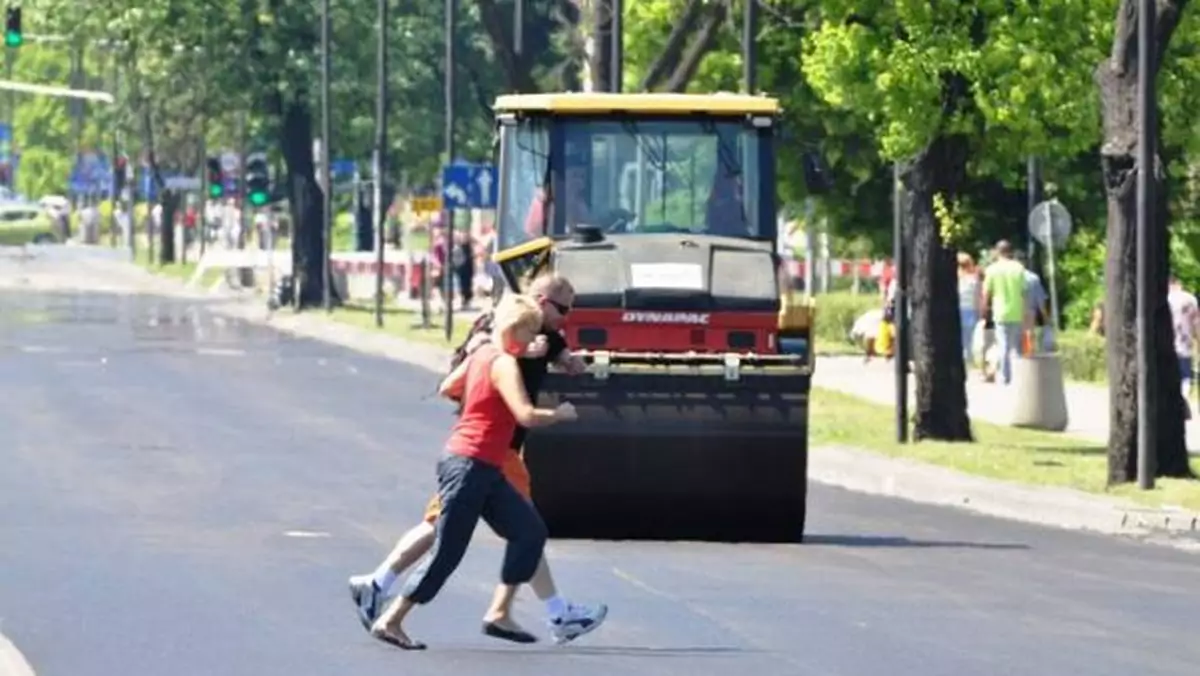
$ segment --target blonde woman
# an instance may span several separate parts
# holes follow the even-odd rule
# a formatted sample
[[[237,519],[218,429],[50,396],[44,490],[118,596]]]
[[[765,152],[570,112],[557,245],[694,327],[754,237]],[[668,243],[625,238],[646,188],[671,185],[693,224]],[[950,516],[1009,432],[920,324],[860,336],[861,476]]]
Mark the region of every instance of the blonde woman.
[[[440,508],[432,552],[405,582],[400,595],[370,627],[373,637],[405,650],[424,650],[426,645],[407,636],[401,624],[415,606],[430,603],[462,560],[479,519],[483,518],[495,532],[507,541],[500,582],[493,605],[507,612],[519,586],[531,580],[541,560],[547,534],[545,526],[532,504],[513,487],[502,472],[517,425],[530,428],[576,419],[574,407],[566,402],[553,409],[536,408],[529,400],[517,361],[543,327],[544,317],[536,302],[525,296],[510,295],[501,300],[495,311],[491,342],[479,347],[455,369],[465,371],[462,413],[451,432],[445,452],[437,467]],[[514,641],[527,635],[520,627],[485,624],[485,634]]]
[[[958,267],[958,289],[962,350],[964,363],[968,368],[974,364],[973,345],[974,333],[980,317],[979,312],[982,282],[980,272],[973,259],[968,253],[960,252],[957,257]]]

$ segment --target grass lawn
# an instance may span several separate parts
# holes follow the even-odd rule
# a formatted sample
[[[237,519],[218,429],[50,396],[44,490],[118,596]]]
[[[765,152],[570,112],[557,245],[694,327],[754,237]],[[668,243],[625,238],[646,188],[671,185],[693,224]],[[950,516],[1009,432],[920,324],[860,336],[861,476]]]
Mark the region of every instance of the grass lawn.
[[[977,422],[973,423],[977,444],[955,444],[936,442],[902,445],[895,442],[894,409],[831,390],[814,387],[810,413],[810,446],[839,445],[873,451],[889,456],[908,458],[950,468],[974,475],[1023,483],[1071,488],[1094,493],[1119,496],[1152,506],[1180,507],[1200,512],[1200,481],[1159,479],[1154,491],[1140,491],[1133,485],[1118,487],[1110,491],[1105,487],[1106,451],[1103,446],[1059,434],[1020,429]],[[1193,468],[1200,474],[1200,460],[1192,459]]]
[[[426,329],[419,326],[421,314],[406,309],[384,306],[383,328],[377,328],[375,322],[374,306],[370,304],[352,303],[334,309],[331,316],[334,320],[369,330],[380,330],[404,339],[451,347],[456,346],[464,340],[472,322],[456,318],[451,341],[446,341],[444,331],[444,315],[431,313],[430,318],[431,328]]]
[[[815,346],[817,356],[863,356],[864,354],[862,347],[848,342],[820,341],[816,341]]]

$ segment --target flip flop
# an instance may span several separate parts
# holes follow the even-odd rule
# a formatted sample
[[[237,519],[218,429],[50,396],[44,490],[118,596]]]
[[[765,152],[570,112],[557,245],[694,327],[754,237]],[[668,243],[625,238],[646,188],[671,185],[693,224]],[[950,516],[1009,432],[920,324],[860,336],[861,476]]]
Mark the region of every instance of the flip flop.
[[[427,646],[422,642],[410,639],[406,642],[391,634],[386,632],[377,632],[373,631],[369,634],[374,638],[382,642],[386,643],[402,650],[411,651],[417,651],[426,650]]]
[[[536,636],[520,629],[510,629],[503,627],[496,623],[492,622],[485,622],[482,626],[482,633],[488,636],[516,643],[525,644],[536,643],[538,640]]]

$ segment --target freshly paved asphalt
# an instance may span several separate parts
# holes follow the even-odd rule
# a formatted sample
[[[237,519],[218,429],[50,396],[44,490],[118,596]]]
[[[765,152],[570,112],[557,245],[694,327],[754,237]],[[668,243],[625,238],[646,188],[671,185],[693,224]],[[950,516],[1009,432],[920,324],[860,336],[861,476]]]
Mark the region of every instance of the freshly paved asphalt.
[[[344,591],[345,576],[372,568],[396,536],[417,517],[434,480],[433,463],[451,418],[449,407],[426,398],[435,381],[429,372],[211,315],[198,303],[163,297],[0,290],[0,631],[19,647],[40,676],[338,674],[769,674],[906,675],[1065,674],[1194,674],[1200,661],[1200,557],[1113,538],[1049,530],[942,509],[813,486],[809,543],[798,546],[713,545],[700,543],[554,542],[550,550],[563,591],[581,600],[604,600],[613,607],[607,626],[572,646],[507,647],[480,636],[477,624],[496,574],[500,545],[485,529],[439,600],[414,614],[409,628],[432,645],[427,653],[400,653],[365,637]],[[526,624],[539,627],[540,608],[527,598],[519,609]]]

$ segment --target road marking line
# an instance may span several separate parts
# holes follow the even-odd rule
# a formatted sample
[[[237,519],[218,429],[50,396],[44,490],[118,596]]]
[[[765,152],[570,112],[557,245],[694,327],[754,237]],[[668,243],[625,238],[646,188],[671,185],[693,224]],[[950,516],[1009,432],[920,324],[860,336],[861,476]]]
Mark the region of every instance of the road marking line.
[[[35,672],[30,664],[13,643],[4,635],[0,633],[0,676],[35,676]]]
[[[284,533],[285,537],[300,538],[326,538],[330,537],[330,533],[324,532],[297,530],[291,530]]]
[[[195,352],[200,355],[219,356],[243,356],[247,353],[244,349],[228,348],[196,348]]]
[[[32,345],[20,346],[20,351],[27,353],[64,353],[69,351],[67,348],[59,347]]]

